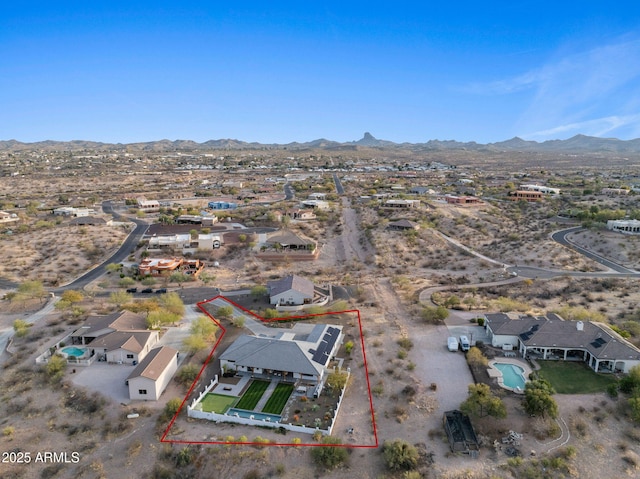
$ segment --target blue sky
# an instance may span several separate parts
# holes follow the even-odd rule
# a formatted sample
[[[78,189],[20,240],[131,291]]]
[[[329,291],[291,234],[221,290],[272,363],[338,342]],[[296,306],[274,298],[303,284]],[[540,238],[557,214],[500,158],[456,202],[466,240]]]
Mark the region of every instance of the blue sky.
[[[539,141],[582,134],[627,139],[640,137],[640,2],[551,2],[543,1],[445,2],[441,5],[415,1],[375,2],[266,2],[232,1],[130,2],[94,0],[54,2],[21,1],[0,5],[0,138],[30,142],[48,139],[118,142],[189,139],[199,142],[223,138],[282,143],[326,138],[339,141],[358,140],[366,130],[378,138],[400,142],[423,142],[431,139],[486,142],[501,141],[516,136]]]

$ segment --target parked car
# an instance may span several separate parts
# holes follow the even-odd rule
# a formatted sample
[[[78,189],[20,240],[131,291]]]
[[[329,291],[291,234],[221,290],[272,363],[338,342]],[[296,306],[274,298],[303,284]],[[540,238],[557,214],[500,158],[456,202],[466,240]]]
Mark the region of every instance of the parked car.
[[[468,336],[462,335],[459,338],[459,340],[460,346],[463,352],[465,352],[469,351],[470,347],[470,343],[467,337]]]
[[[165,288],[160,288],[155,291],[156,294],[163,294],[167,293],[167,289]]]
[[[456,338],[454,337],[449,337],[447,341],[447,344],[448,350],[453,352],[458,351],[458,342]]]
[[[125,291],[128,293],[136,293],[137,291],[137,287],[132,287],[134,288],[129,288]]]
[[[153,289],[151,288],[146,288],[140,291],[142,292],[140,293],[144,294],[148,294],[153,293]]]

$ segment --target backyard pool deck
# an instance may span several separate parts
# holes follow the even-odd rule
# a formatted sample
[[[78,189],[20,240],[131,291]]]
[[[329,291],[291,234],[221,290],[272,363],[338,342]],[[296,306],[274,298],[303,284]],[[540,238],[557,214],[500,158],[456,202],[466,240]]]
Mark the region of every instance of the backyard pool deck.
[[[511,357],[501,357],[489,361],[487,372],[490,378],[495,378],[497,381],[499,386],[505,389],[519,394],[523,394],[524,390],[517,388],[512,388],[504,384],[503,373],[494,366],[495,363],[508,364],[518,366],[524,370],[523,374],[526,381],[532,372],[532,369],[526,361]]]

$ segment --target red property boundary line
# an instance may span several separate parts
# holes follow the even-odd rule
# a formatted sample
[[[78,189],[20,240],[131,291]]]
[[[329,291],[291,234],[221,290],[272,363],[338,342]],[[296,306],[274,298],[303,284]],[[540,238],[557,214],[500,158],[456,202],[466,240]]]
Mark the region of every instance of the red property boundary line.
[[[242,445],[266,447],[271,446],[310,447],[324,447],[361,448],[379,448],[378,436],[368,371],[361,317],[358,309],[297,316],[292,316],[267,320],[227,298],[221,295],[208,300],[197,303],[198,308],[202,311],[221,329],[222,333],[216,342],[183,400],[179,408],[162,435],[160,442],[174,444],[225,445]],[[215,441],[192,441],[167,439],[167,436],[204,371],[209,364],[226,331],[220,322],[214,318],[210,312],[205,309],[204,305],[217,299],[221,299],[250,315],[263,323],[292,320],[348,313],[356,313],[357,317],[364,365],[364,371],[368,394],[374,440],[374,444],[353,445],[343,444],[317,444],[309,443],[303,444],[283,443],[237,442]]]

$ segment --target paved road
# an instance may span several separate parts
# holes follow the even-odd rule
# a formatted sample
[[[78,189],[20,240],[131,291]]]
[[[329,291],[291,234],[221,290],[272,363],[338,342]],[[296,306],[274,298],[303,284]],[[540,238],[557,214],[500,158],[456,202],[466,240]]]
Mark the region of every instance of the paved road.
[[[335,172],[333,175],[333,179],[335,184],[336,190],[339,195],[343,195],[345,192],[344,188],[337,174]]]
[[[33,324],[53,311],[56,298],[50,297],[42,309],[27,316],[20,318],[31,324]],[[0,330],[0,356],[4,352],[8,343],[15,333],[13,327],[11,327]]]
[[[284,183],[285,200],[290,200],[294,199],[295,195],[294,189],[293,189],[289,183]]]
[[[562,245],[571,249],[619,273],[636,274],[636,271],[626,268],[603,257],[594,252],[581,247],[567,239],[568,235],[575,232],[581,231],[583,228],[579,226],[566,229],[555,232],[551,235],[552,239]]]
[[[109,258],[102,263],[73,281],[61,287],[51,290],[57,294],[69,289],[81,289],[99,277],[104,274],[106,265],[113,263],[119,263],[125,260],[131,253],[141,239],[149,225],[145,222],[140,220],[127,218],[123,217],[114,211],[111,201],[105,201],[102,206],[105,213],[113,215],[115,219],[135,222],[136,226],[118,250]]]

